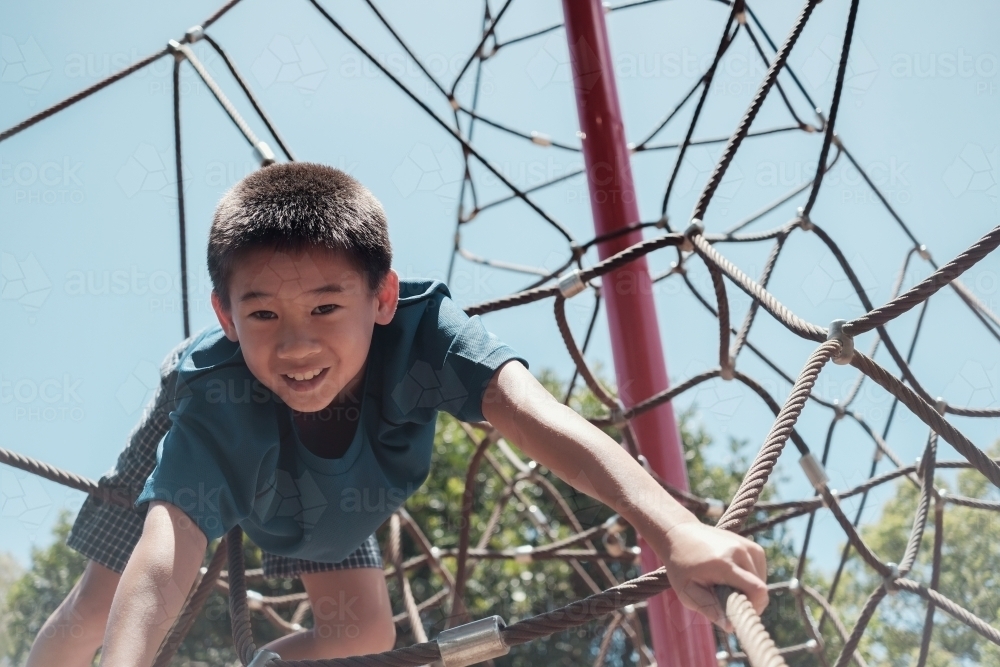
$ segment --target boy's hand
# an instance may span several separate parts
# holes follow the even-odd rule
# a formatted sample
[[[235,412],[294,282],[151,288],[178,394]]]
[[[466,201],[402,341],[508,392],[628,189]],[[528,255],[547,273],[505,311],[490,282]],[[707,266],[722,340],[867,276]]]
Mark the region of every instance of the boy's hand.
[[[684,606],[701,613],[727,631],[732,631],[731,625],[726,617],[714,590],[716,585],[727,585],[745,594],[759,615],[770,601],[765,581],[767,576],[764,550],[754,542],[733,533],[709,526],[694,520],[677,524],[664,535],[643,536],[664,563],[671,586]]]
[[[509,362],[499,368],[490,382],[482,403],[483,414],[502,434],[530,457],[548,468],[570,485],[618,511],[646,540],[665,565],[670,582],[684,605],[699,612],[726,629],[730,629],[713,590],[715,585],[728,585],[746,595],[759,614],[768,603],[764,550],[751,541],[732,533],[701,524],[694,515],[675,500],[617,443],[574,411],[555,400],[521,363]]]

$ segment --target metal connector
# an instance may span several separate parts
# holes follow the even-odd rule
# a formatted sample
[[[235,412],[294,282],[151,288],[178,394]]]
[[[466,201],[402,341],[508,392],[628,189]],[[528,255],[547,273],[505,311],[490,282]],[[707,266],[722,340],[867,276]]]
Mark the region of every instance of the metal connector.
[[[530,134],[531,141],[536,144],[541,146],[548,147],[552,145],[551,138],[544,134],[533,130]]]
[[[828,332],[827,340],[838,340],[841,344],[841,352],[832,358],[833,363],[840,365],[846,365],[850,364],[854,354],[855,349],[853,337],[848,335],[843,332],[843,328],[848,322],[842,319],[838,319],[831,322]]]
[[[261,167],[267,166],[275,163],[276,159],[275,155],[269,145],[264,141],[259,141],[254,145],[253,152],[255,157],[259,162]]]
[[[464,667],[508,654],[509,648],[502,639],[501,630],[507,626],[500,616],[495,615],[440,632],[436,639],[440,651],[442,667]]]
[[[810,452],[801,457],[799,463],[813,487],[818,491],[829,484],[829,479],[822,465]]]
[[[684,232],[684,239],[680,246],[681,251],[694,252],[694,245],[692,239],[693,236],[702,234],[704,231],[704,227],[700,219],[694,218]]]
[[[200,25],[195,25],[186,31],[185,40],[188,43],[195,43],[204,37],[204,28]]]
[[[558,286],[561,294],[564,298],[570,298],[583,291],[587,287],[582,279],[580,270],[575,270],[561,277],[558,282]]]

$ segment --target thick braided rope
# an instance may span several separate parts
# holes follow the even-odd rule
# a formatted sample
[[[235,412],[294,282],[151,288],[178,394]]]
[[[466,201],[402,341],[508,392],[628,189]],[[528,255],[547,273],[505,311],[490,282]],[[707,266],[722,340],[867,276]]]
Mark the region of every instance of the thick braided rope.
[[[230,530],[227,536],[229,587],[230,592],[229,601],[233,638],[237,654],[242,664],[247,666],[253,658],[257,649],[253,640],[249,606],[248,608],[243,551],[243,530],[237,525]]]
[[[852,0],[849,11],[844,40],[828,119],[826,123],[823,144],[819,156],[816,174],[808,199],[803,209],[803,216],[809,216],[818,196],[820,187],[825,173],[824,166],[835,135],[835,126],[843,91],[845,77],[847,69],[851,43],[855,28],[859,4],[859,0]]]
[[[787,667],[787,664],[746,596],[735,591],[730,591],[725,597],[725,612],[730,621],[742,647],[753,667]]]
[[[45,109],[12,127],[0,133],[0,142],[5,140],[36,124],[129,75],[147,66],[168,53],[170,49],[166,47],[134,63],[128,67],[116,73],[111,75],[87,88],[74,94],[60,102]]]
[[[894,583],[897,588],[918,595],[926,600],[931,601],[939,608],[974,630],[995,644],[1000,644],[1000,630],[993,627],[937,591],[929,589],[923,585],[907,578],[897,578]]]
[[[638,243],[604,260],[593,267],[580,272],[581,281],[585,282],[601,276],[660,248],[680,245],[684,240],[681,234],[666,234]],[[471,306],[465,309],[465,313],[470,316],[503,310],[508,308],[533,302],[560,293],[558,286],[535,288]]]
[[[936,409],[925,401],[876,362],[860,352],[855,351],[851,363],[894,396],[959,452],[978,470],[995,485],[1000,487],[1000,466],[967,438],[949,422],[943,419]]]
[[[693,234],[689,237],[695,250],[706,262],[716,266],[729,276],[744,292],[757,301],[786,327],[801,337],[819,342],[826,338],[826,330],[799,318],[767,291],[726,258],[715,250],[709,242],[700,234]]]
[[[834,667],[847,667],[847,664],[856,651],[864,632],[875,613],[878,606],[887,593],[885,586],[879,586],[872,593],[867,600],[851,633],[844,645]]]
[[[577,369],[590,390],[604,405],[613,410],[618,409],[618,403],[600,384],[593,375],[574,339],[566,318],[565,307],[565,299],[561,294],[556,296],[554,306],[555,319],[564,343]]]
[[[1000,226],[997,226],[959,255],[903,294],[889,302],[862,316],[845,324],[843,330],[846,335],[856,336],[871,330],[896,318],[924,301],[963,273],[1000,245]]]
[[[721,182],[741,143],[748,133],[755,118],[777,78],[798,38],[805,26],[818,0],[807,0],[791,31],[772,62],[751,103],[741,120],[735,133],[730,137],[720,158],[700,195],[692,217],[702,219],[705,211]]]
[[[728,507],[716,526],[726,530],[738,531],[751,512],[800,414],[820,372],[830,358],[839,352],[841,348],[839,341],[831,340],[820,345],[808,359],[785,404],[782,408],[763,445]]]
[[[68,487],[81,491],[110,503],[124,507],[132,507],[132,496],[117,487],[102,487],[95,481],[55,467],[32,458],[5,449],[0,447],[0,463],[8,465]]]

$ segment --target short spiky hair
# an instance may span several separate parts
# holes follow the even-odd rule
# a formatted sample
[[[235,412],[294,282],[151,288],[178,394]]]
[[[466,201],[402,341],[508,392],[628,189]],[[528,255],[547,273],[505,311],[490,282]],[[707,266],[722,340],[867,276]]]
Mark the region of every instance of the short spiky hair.
[[[227,310],[230,306],[229,282],[240,254],[247,250],[266,247],[290,251],[319,247],[346,253],[364,274],[371,291],[378,290],[391,266],[392,253],[384,210],[373,194],[356,180],[340,170],[320,164],[295,162],[268,166],[249,174],[225,194],[217,206],[209,236],[207,263],[214,288]]]

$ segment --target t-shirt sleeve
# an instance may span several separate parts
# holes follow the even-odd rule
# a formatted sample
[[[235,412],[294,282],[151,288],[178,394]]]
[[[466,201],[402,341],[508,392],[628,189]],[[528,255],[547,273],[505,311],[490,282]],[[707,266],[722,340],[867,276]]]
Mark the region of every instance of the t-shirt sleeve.
[[[487,329],[479,316],[470,317],[441,289],[426,305],[415,341],[417,349],[410,358],[407,371],[392,393],[394,401],[408,419],[422,421],[418,416],[432,418],[431,410],[445,411],[463,421],[475,422],[485,420],[482,410],[482,401],[488,385],[495,371],[506,362],[515,359],[528,366],[526,360]]]
[[[246,410],[233,409],[224,393],[215,395],[210,380],[187,387],[169,415],[173,424],[158,445],[156,466],[135,502],[136,509],[145,513],[151,500],[166,501],[181,509],[202,531],[210,541],[220,537],[251,514],[255,497],[266,484],[261,474],[269,464],[273,468],[278,453],[258,444],[267,441],[266,425]]]

